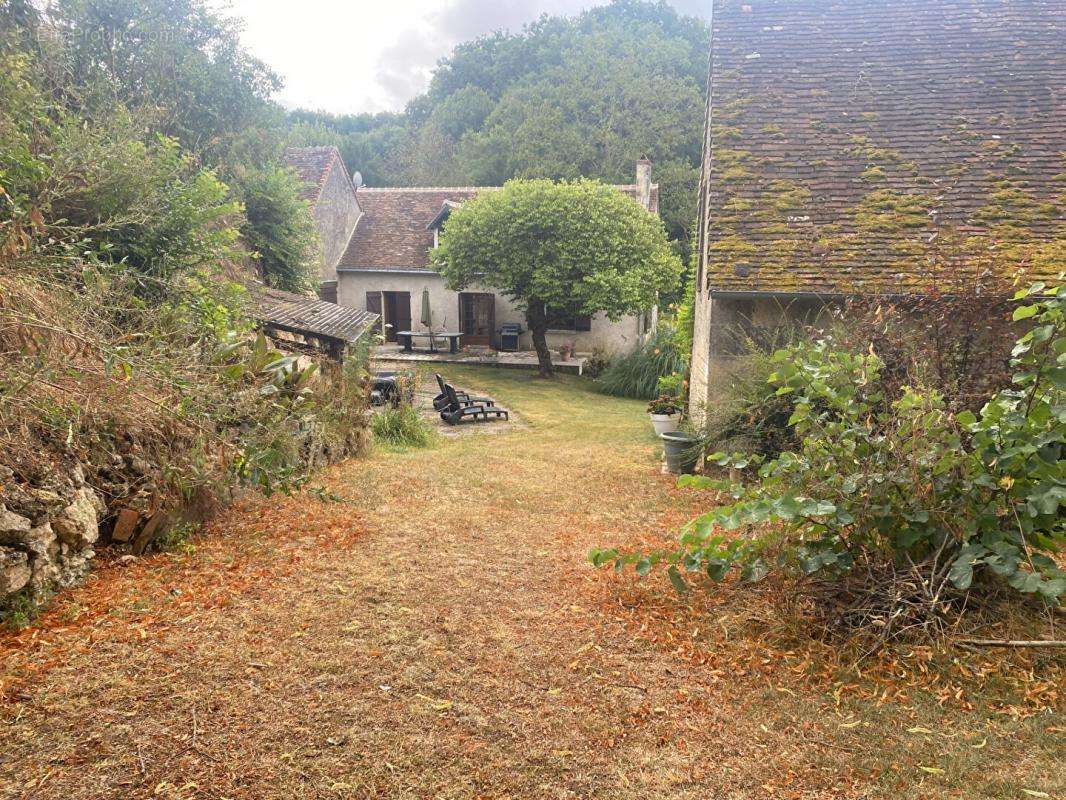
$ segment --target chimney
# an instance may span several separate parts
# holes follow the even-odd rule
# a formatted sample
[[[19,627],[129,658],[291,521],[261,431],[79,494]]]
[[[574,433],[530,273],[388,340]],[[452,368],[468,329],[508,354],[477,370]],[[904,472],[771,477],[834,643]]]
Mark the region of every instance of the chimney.
[[[651,211],[651,171],[652,163],[646,156],[642,156],[636,163],[636,177],[637,199],[644,208]]]

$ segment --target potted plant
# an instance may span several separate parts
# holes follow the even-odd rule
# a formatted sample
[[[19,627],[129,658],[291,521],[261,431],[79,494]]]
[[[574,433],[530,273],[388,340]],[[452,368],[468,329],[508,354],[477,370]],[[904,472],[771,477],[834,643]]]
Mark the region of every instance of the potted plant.
[[[656,434],[661,436],[665,433],[677,430],[680,423],[682,408],[680,402],[677,397],[664,394],[648,403],[648,411]]]
[[[559,347],[559,355],[561,361],[569,361],[573,355],[574,351],[574,344],[571,342],[564,342]]]

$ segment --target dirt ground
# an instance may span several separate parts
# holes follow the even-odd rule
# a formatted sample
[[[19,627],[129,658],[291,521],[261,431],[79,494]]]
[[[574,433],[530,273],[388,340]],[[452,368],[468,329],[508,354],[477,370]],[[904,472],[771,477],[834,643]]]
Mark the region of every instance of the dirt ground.
[[[990,656],[956,666],[934,665],[931,655],[913,652],[847,672],[834,657],[834,648],[791,638],[759,593],[695,593],[680,599],[660,576],[641,582],[587,565],[590,546],[669,538],[708,498],[681,492],[659,471],[657,447],[640,403],[597,396],[580,380],[539,381],[527,373],[456,367],[448,377],[518,410],[523,423],[499,435],[465,435],[428,450],[378,453],[331,469],[301,496],[248,499],[216,521],[188,550],[103,567],[88,586],[62,594],[38,626],[0,639],[0,798],[733,798],[1064,797],[1061,665],[1036,655]]]

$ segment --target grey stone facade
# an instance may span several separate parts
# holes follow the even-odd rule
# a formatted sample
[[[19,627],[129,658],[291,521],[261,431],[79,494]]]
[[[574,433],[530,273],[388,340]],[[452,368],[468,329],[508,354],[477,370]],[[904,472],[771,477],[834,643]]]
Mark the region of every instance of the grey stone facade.
[[[314,215],[319,231],[321,266],[320,278],[323,284],[336,283],[337,277],[336,268],[359,218],[360,210],[353,185],[339,157],[329,171],[314,209]]]
[[[18,482],[10,469],[0,466],[0,602],[16,592],[27,591],[37,598],[55,588],[68,586],[80,580],[88,570],[100,535],[99,524],[105,513],[103,499],[85,482],[83,469],[79,465],[67,472],[50,475],[45,486]]]
[[[290,148],[285,151],[284,161],[297,175],[304,185],[302,196],[310,204],[318,231],[320,266],[320,297],[336,303],[337,287],[336,269],[362,213],[356,194],[356,189],[336,146]]]

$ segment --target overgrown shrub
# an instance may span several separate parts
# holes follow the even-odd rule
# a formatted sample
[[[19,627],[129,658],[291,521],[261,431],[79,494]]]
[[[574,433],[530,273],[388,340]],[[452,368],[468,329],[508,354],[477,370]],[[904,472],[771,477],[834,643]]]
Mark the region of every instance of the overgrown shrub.
[[[601,346],[596,346],[586,358],[583,370],[583,374],[590,378],[594,379],[598,378],[607,370],[611,363],[612,359],[611,353]]]
[[[894,397],[904,385],[919,384],[940,392],[953,410],[978,410],[996,392],[1011,385],[1010,357],[1016,336],[1011,315],[1015,290],[1008,281],[989,272],[962,270],[956,275],[946,268],[921,292],[891,299],[864,296],[851,298],[842,309],[836,331],[843,345],[858,352],[872,348],[884,362],[879,376],[887,394]]]
[[[379,411],[371,417],[371,426],[375,440],[392,446],[404,448],[423,448],[434,444],[438,436],[434,429],[411,404],[402,403],[395,407],[390,407]]]
[[[119,506],[172,508],[205,493],[223,497],[236,484],[252,485],[267,491],[295,489],[315,465],[359,450],[365,422],[366,363],[352,358],[344,368],[284,353],[253,332],[244,308],[245,289],[222,279],[190,276],[169,284],[164,300],[148,306],[132,292],[130,280],[114,266],[85,267],[77,290],[39,274],[18,273],[0,278],[0,359],[5,367],[0,382],[0,441],[8,463],[25,481],[73,457],[95,471],[92,482]],[[130,463],[146,464],[147,474],[125,468]]]
[[[366,363],[350,360],[348,368],[317,375],[317,364],[282,353],[254,333],[237,258],[241,210],[215,175],[171,140],[145,131],[145,121],[114,105],[91,116],[49,102],[40,63],[0,41],[0,274],[0,452],[18,480],[32,484],[80,464],[93,486],[109,501],[108,515],[123,507],[154,513],[225,498],[239,484],[269,491],[297,488],[316,464],[359,450],[365,430]]]
[[[598,389],[607,395],[649,400],[657,396],[659,379],[683,371],[685,367],[673,337],[673,327],[661,323],[654,336],[645,343],[628,354],[616,358],[598,380]]]
[[[46,15],[18,15],[20,31],[0,30],[0,465],[11,470],[10,486],[57,486],[79,472],[106,505],[101,527],[103,544],[118,510],[130,509],[177,531],[245,485],[268,492],[298,489],[316,465],[356,452],[368,442],[366,359],[350,357],[342,368],[325,359],[283,352],[254,332],[246,287],[248,242],[292,270],[303,270],[303,230],[288,224],[297,210],[307,220],[292,177],[263,168],[264,179],[243,184],[243,197],[258,217],[252,224],[220,175],[243,176],[238,149],[255,165],[271,163],[244,150],[245,121],[269,106],[266,87],[235,86],[261,67],[224,62],[247,55],[237,50],[210,52],[212,44],[233,31],[211,30],[213,17],[197,3],[123,4],[122,37],[101,28],[100,4],[60,3]],[[174,90],[197,103],[124,105],[115,98],[131,97],[127,79],[152,96]],[[151,87],[134,63],[165,69],[148,77],[172,82]],[[184,53],[177,63],[159,54],[171,45]],[[213,151],[217,171],[203,167],[206,150]],[[97,60],[90,51],[99,44],[109,57]],[[149,40],[160,46],[143,49],[135,41]]]
[[[716,455],[717,462],[741,468],[760,463],[757,479],[749,485],[733,485],[703,477],[682,478],[683,485],[729,490],[737,501],[696,518],[684,529],[679,550],[646,554],[593,550],[592,563],[634,564],[641,576],[663,561],[675,586],[686,587],[685,573],[703,573],[716,581],[737,570],[745,580],[758,581],[773,569],[803,577],[805,589],[818,593],[817,607],[835,627],[874,629],[881,640],[917,631],[941,632],[949,619],[1000,586],[1056,604],[1066,592],[1066,575],[1055,561],[1066,541],[1066,516],[1060,513],[1066,490],[1066,288],[1049,289],[1040,284],[1020,293],[1013,319],[1032,326],[1013,348],[1011,386],[996,393],[979,412],[954,412],[939,390],[903,385],[895,395],[885,396],[882,359],[874,352],[851,352],[830,338],[775,353],[772,381],[779,396],[792,397],[795,407],[790,419],[801,439],[798,449],[767,462],[752,454]]]
[[[687,270],[684,279],[682,299],[677,305],[674,323],[674,343],[686,368],[691,360],[694,334],[696,287],[699,255],[694,251],[690,256]]]
[[[773,355],[752,347],[748,353],[733,360],[715,382],[713,396],[705,407],[700,434],[708,452],[719,450],[751,452],[765,458],[775,458],[784,451],[793,449],[799,444],[794,427],[790,421],[794,408],[792,396],[778,394],[770,379],[776,367]]]
[[[244,203],[246,223],[241,227],[244,237],[253,251],[262,279],[270,286],[293,292],[302,292],[317,287],[317,232],[308,204],[301,196],[303,187],[298,178],[290,169],[269,168],[241,171],[237,181],[237,187]]]

